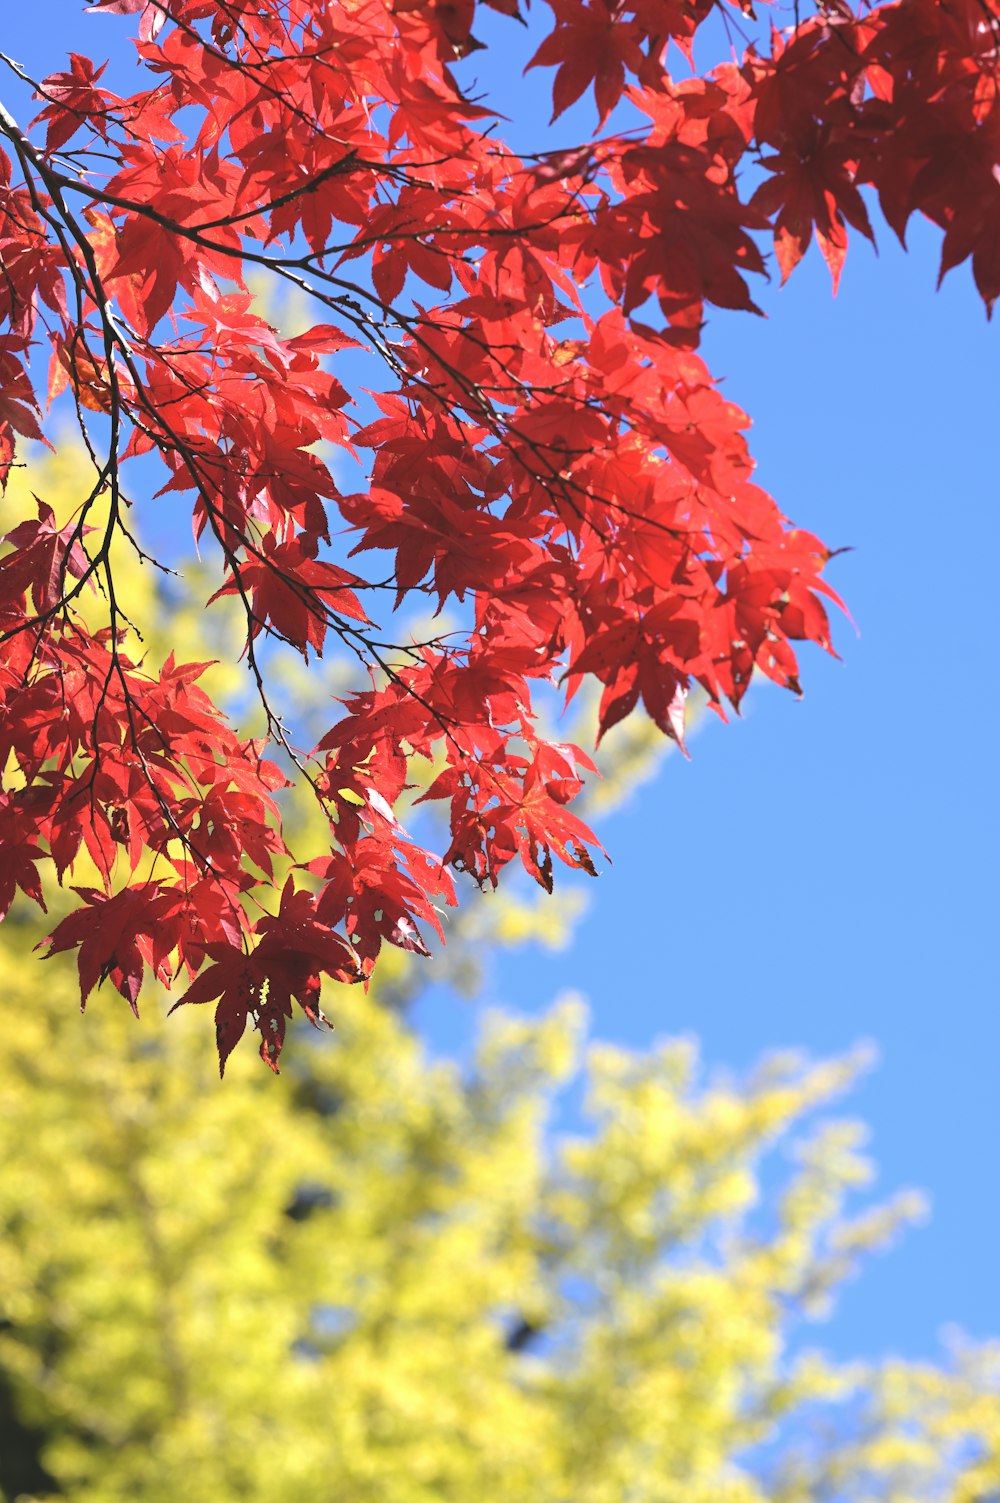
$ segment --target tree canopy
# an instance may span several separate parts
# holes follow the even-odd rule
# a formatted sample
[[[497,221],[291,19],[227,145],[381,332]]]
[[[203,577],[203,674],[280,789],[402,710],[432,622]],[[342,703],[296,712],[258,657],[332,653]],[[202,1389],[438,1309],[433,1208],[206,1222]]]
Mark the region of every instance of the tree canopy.
[[[640,709],[681,746],[689,692],[737,710],[755,672],[800,693],[798,642],[831,649],[827,547],[754,482],[743,410],[722,394],[698,348],[707,306],[752,313],[770,242],[785,278],[815,237],[837,283],[851,228],[870,238],[872,198],[897,236],[918,213],[942,228],[941,274],[967,259],[988,312],[1000,289],[998,0],[908,0],[858,9],[834,0],[766,35],[748,4],[551,1],[552,26],[528,66],[553,69],[554,120],[592,88],[600,122],[592,139],[512,150],[492,105],[464,81],[479,48],[473,0],[101,0],[91,9],[137,19],[142,88],[118,93],[105,69],[81,54],[39,80],[4,58],[13,87],[35,92],[33,121],[0,106],[0,480],[24,463],[25,443],[62,443],[56,422],[73,415],[87,455],[68,516],[43,495],[8,534],[0,566],[1,909],[19,889],[37,902],[69,875],[80,902],[51,933],[51,952],[76,951],[82,999],[107,979],[135,1006],[145,973],[181,983],[180,1002],[213,1002],[221,1064],[252,1022],[275,1069],[293,1004],[319,1025],[321,980],[368,981],[384,946],[422,953],[455,896],[454,871],[490,887],[512,861],[550,890],[556,861],[593,873],[602,847],[570,805],[593,766],[585,750],[544,730],[545,685],[568,700],[586,683],[598,686],[598,736]],[[240,608],[245,661],[265,715],[260,735],[248,735],[203,688],[204,662],[144,657],[145,610],[168,593],[124,589],[114,561],[130,548],[150,576],[149,524],[183,502],[215,574],[205,602]],[[352,665],[338,704],[306,742],[282,691],[282,647]],[[278,795],[294,781],[309,787],[326,815],[324,848],[306,853],[288,845]],[[441,843],[403,817],[413,788],[447,814]],[[722,15],[730,54],[705,72],[683,72]],[[275,288],[294,291],[308,311],[295,329],[275,318]],[[485,0],[515,29],[519,0]]]
[[[468,1064],[428,1057],[399,1007],[433,968],[390,953],[370,987],[338,990],[334,1048],[300,1037],[275,1093],[249,1054],[237,1055],[218,1090],[197,1017],[151,1008],[141,1027],[106,996],[81,1020],[68,966],[56,964],[42,993],[15,960],[27,913],[0,936],[6,984],[0,1006],[7,1061],[0,1126],[0,1494],[5,1503],[176,1503],[298,1503],[304,1492],[361,1503],[623,1503],[986,1503],[1000,1489],[1000,1353],[958,1343],[941,1364],[825,1358],[813,1317],[830,1309],[842,1281],[920,1209],[912,1194],[873,1205],[860,1125],[829,1116],[864,1058],[812,1062],[797,1054],[772,1055],[744,1080],[705,1071],[691,1041],[665,1041],[640,1054],[584,1040],[585,1010],[568,997],[539,1019],[489,1014]],[[575,1131],[554,1107],[569,1086],[588,1096]]]

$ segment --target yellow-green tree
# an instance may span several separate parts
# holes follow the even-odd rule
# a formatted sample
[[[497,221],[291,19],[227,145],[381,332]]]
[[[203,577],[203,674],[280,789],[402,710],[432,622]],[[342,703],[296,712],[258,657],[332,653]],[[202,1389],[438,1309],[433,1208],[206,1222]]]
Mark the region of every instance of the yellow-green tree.
[[[590,1126],[569,1139],[552,1133],[551,1100],[577,1069],[582,1009],[568,1000],[539,1021],[489,1017],[470,1068],[430,1058],[396,1011],[356,988],[335,998],[335,1035],[295,1050],[279,1082],[239,1055],[220,1086],[198,1021],[147,1010],[138,1024],[117,999],[101,997],[81,1019],[66,968],[52,964],[43,993],[13,972],[2,1002],[6,1054],[0,1134],[0,1372],[6,1412],[0,1473],[8,1500],[62,1495],[82,1503],[330,1499],[370,1503],[762,1503],[844,1498],[983,1503],[1000,1485],[1000,1402],[989,1352],[962,1353],[949,1367],[836,1367],[802,1350],[804,1319],[913,1208],[908,1200],[849,1218],[844,1199],[867,1177],[854,1126],[832,1123],[804,1136],[803,1119],[847,1086],[858,1061],[809,1065],[795,1057],[775,1057],[747,1082],[702,1081],[691,1044],[669,1043],[641,1055],[593,1045],[584,1052]],[[775,1195],[762,1195],[760,1159],[791,1132],[798,1160]]]

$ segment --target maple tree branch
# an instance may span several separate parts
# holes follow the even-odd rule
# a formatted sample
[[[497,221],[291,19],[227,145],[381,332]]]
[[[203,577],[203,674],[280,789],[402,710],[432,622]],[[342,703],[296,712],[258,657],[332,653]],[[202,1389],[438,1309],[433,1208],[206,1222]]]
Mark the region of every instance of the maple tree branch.
[[[212,862],[178,823],[143,754],[135,718],[136,704],[118,652],[120,610],[118,606],[110,560],[111,541],[118,527],[131,537],[121,520],[117,457],[123,401],[115,364],[115,350],[127,357],[138,393],[144,388],[127,346],[116,327],[91,245],[61,198],[59,177],[40,159],[5,108],[0,103],[0,130],[11,140],[20,159],[36,211],[52,227],[63,248],[67,269],[77,267],[66,240],[63,225],[78,246],[87,269],[90,295],[101,317],[110,394],[109,414],[111,422],[108,461],[98,474],[98,481],[81,509],[63,556],[61,597],[49,610],[38,613],[0,636],[1,641],[32,627],[43,628],[48,619],[65,610],[101,569],[109,602],[110,622],[110,664],[94,710],[92,737],[93,756],[89,784],[92,811],[96,808],[96,782],[101,762],[97,730],[113,677],[118,679],[133,748],[151,792],[166,822],[202,870],[215,871]],[[68,591],[65,587],[65,572],[75,543],[81,541],[87,513],[107,482],[111,490],[109,514],[102,543],[85,571]],[[270,730],[302,772],[302,768],[267,700],[263,677],[256,661],[248,633],[248,652]],[[28,168],[36,169],[62,219],[57,222],[39,200]],[[80,425],[96,468],[97,464],[79,407],[79,381],[74,386]],[[73,338],[79,336],[86,350],[82,311]],[[147,723],[158,733],[165,750],[170,749],[160,730],[146,714]],[[241,589],[250,621],[254,619],[248,598]],[[81,286],[74,274],[78,295]]]
[[[4,706],[29,797],[0,806],[21,835],[26,871],[50,854],[61,878],[84,839],[105,883],[52,937],[53,950],[80,947],[81,986],[107,976],[134,1003],[145,963],[197,976],[182,1001],[215,1002],[221,1064],[252,1017],[273,1068],[293,998],[315,1022],[318,968],[346,980],[369,972],[383,940],[411,949],[450,884],[395,822],[413,756],[443,760],[428,796],[451,803],[449,863],[486,884],[514,857],[547,889],[555,857],[590,871],[596,838],[562,806],[582,787],[583,754],[542,738],[532,700],[537,682],[600,682],[599,732],[642,705],[665,733],[681,741],[688,685],[737,708],[756,670],[798,692],[797,642],[831,646],[819,574],[830,552],[788,523],[752,476],[742,417],[694,354],[707,304],[756,311],[745,275],[767,271],[753,233],[771,228],[784,274],[814,233],[836,276],[850,225],[871,233],[856,184],[875,185],[901,224],[917,208],[947,227],[945,258],[968,252],[987,307],[1000,295],[1000,265],[983,241],[984,191],[953,191],[912,100],[925,91],[959,177],[984,165],[954,149],[991,111],[980,26],[971,42],[933,26],[939,0],[919,0],[930,41],[898,53],[896,6],[874,7],[862,26],[843,7],[708,75],[675,85],[662,66],[670,39],[688,49],[710,5],[650,18],[634,4],[601,15],[553,0],[555,27],[528,65],[553,67],[556,116],[592,87],[603,131],[624,91],[651,122],[572,149],[517,157],[494,139],[496,120],[457,86],[450,65],[474,47],[462,6],[321,6],[285,0],[114,0],[139,18],[139,55],[156,84],[121,101],[97,84],[103,72],[81,56],[36,86],[43,108],[26,132],[0,114],[0,202],[4,255],[0,287],[0,475],[6,476],[21,437],[43,437],[33,375],[33,330],[51,340],[49,402],[68,386],[89,464],[85,498],[60,532],[48,506],[12,532],[0,568],[0,625],[16,664]],[[166,570],[135,538],[120,466],[152,452],[205,535],[245,627],[247,669],[267,733],[242,744],[196,681],[202,665],[167,663],[149,679],[128,660],[128,641],[141,631],[114,575],[118,531],[139,561]],[[285,643],[309,660],[333,649],[368,677],[311,752],[302,752],[274,694],[270,645]],[[290,860],[274,798],[284,775],[262,756],[273,745],[310,785],[331,823],[330,853],[287,882],[274,906],[275,859]],[[366,589],[463,603],[462,629],[400,645],[354,593]],[[269,325],[245,284],[257,270],[330,317],[292,338]],[[370,393],[381,415],[354,408],[334,357],[360,340],[389,377]],[[363,552],[395,557],[362,580],[340,567],[330,532],[337,509]],[[375,455],[359,494],[343,495],[320,442]],[[736,173],[754,146],[777,152],[747,204]],[[84,586],[99,590],[109,625],[91,634],[78,599]],[[173,887],[135,876],[146,852],[171,864]],[[886,77],[862,96],[861,47]],[[40,704],[64,713],[34,749]],[[909,112],[888,130],[901,80]],[[124,846],[133,874],[114,895]],[[71,815],[90,789],[90,821]]]
[[[105,353],[111,399],[109,413],[111,424],[108,461],[99,467],[82,415],[79,400],[79,382],[74,385],[80,429],[98,477],[89,495],[79,510],[72,534],[64,553],[60,599],[49,609],[8,630],[2,641],[32,625],[41,624],[71,603],[95,575],[102,562],[106,563],[119,514],[118,451],[122,404],[114,363],[116,336],[91,246],[56,191],[52,195],[51,177],[6,109],[0,103],[0,131],[12,141],[25,173],[25,181],[36,212],[53,230],[61,246],[79,298],[81,290],[76,271],[77,264],[66,238],[67,229],[79,248],[87,266],[93,299],[102,319]],[[75,544],[82,541],[87,515],[107,484],[111,489],[111,503],[103,541],[96,556],[70,589],[65,589],[66,570]],[[62,222],[56,220],[42,203],[29,169],[36,168],[62,214]],[[74,331],[86,348],[82,304],[78,303],[79,317]]]

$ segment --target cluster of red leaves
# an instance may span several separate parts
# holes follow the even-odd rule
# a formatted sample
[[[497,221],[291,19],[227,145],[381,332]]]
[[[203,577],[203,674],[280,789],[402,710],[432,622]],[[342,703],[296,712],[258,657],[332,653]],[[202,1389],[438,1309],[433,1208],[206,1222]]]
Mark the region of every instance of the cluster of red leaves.
[[[739,705],[755,670],[798,692],[797,641],[831,647],[821,573],[830,553],[754,483],[742,411],[722,395],[696,350],[706,304],[756,312],[747,277],[766,270],[759,234],[772,231],[783,276],[816,236],[837,280],[850,226],[872,234],[861,188],[870,184],[899,236],[916,210],[944,229],[942,272],[967,257],[988,309],[1000,290],[999,0],[900,0],[856,14],[840,0],[743,58],[677,84],[663,65],[671,42],[688,56],[710,0],[550,0],[555,24],[531,65],[553,67],[556,116],[593,87],[602,124],[625,95],[649,126],[522,161],[499,142],[490,111],[464,97],[452,66],[476,47],[473,0],[103,0],[93,8],[136,17],[149,87],[125,99],[102,87],[102,70],[81,56],[37,86],[42,108],[31,130],[0,113],[0,480],[20,438],[43,438],[29,359],[41,325],[52,345],[49,397],[69,388],[82,428],[96,412],[110,435],[76,519],[60,531],[48,507],[8,536],[0,567],[1,909],[19,888],[42,903],[41,866],[63,876],[85,848],[103,881],[52,934],[51,950],[78,949],[82,994],[107,977],[134,1006],[145,969],[190,980],[182,1002],[214,1001],[222,1062],[252,1019],[274,1068],[294,1001],[318,1023],[320,977],[367,978],[383,942],[426,954],[420,925],[441,931],[436,901],[454,902],[450,867],[490,884],[514,857],[547,889],[554,859],[591,871],[595,837],[567,808],[590,764],[578,749],[541,740],[532,709],[533,682],[599,680],[601,734],[639,705],[682,746],[685,696],[697,682],[717,708]],[[157,676],[126,659],[108,542],[123,525],[120,464],[152,451],[225,562],[220,594],[237,595],[246,611],[248,664],[264,688],[259,642],[274,637],[317,656],[334,643],[356,658],[369,679],[303,762],[329,818],[330,848],[260,907],[286,849],[274,796],[285,780],[259,743],[239,739],[196,683],[203,665],[167,663]],[[467,611],[465,639],[395,647],[382,641],[377,606],[424,595]],[[448,807],[450,842],[439,860],[409,838],[396,814],[419,756],[438,768],[425,797]],[[253,311],[249,273],[290,285],[319,305],[321,322],[285,338]],[[391,375],[374,418],[354,416],[337,361],[355,346],[380,356]],[[370,484],[344,495],[318,443],[372,456]],[[354,563],[374,551],[381,560],[369,579],[328,557],[332,520],[355,531]],[[73,603],[95,581],[110,601],[108,630],[88,634]],[[756,160],[752,197],[741,193],[740,167]],[[486,0],[510,16],[517,0]]]
[[[855,17],[846,5],[805,24],[788,40],[775,36],[770,58],[750,57],[745,68],[755,94],[754,130],[768,174],[752,204],[774,218],[776,250],[783,277],[787,277],[808,247],[814,230],[836,285],[846,253],[848,225],[874,238],[860,187],[874,187],[886,219],[902,242],[911,216],[919,212],[944,230],[940,276],[969,257],[978,290],[989,312],[1000,292],[1000,8],[994,0],[902,0]]]

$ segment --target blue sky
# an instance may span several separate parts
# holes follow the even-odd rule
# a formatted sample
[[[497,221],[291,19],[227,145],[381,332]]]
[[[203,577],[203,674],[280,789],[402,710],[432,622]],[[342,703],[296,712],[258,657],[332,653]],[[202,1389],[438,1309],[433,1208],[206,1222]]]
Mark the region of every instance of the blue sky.
[[[998,1150],[1000,1143],[1000,995],[996,957],[997,840],[994,561],[1000,553],[994,474],[997,455],[997,329],[987,324],[966,267],[953,272],[935,295],[937,232],[914,223],[909,257],[878,224],[879,257],[855,235],[837,300],[815,250],[783,291],[773,284],[758,295],[768,320],[712,313],[702,351],[732,397],[751,413],[759,477],[794,521],[853,551],[835,560],[829,577],[846,598],[861,632],[838,622],[839,664],[814,651],[804,657],[804,701],[768,688],[752,694],[742,722],[705,725],[692,742],[692,762],[670,757],[658,778],[598,829],[615,862],[589,890],[590,906],[572,951],[501,956],[490,980],[489,999],[534,1009],[568,987],[587,994],[597,1034],[639,1047],[664,1034],[696,1033],[708,1063],[743,1068],[771,1046],[801,1045],[820,1055],[874,1039],[882,1061],[848,1105],[871,1124],[880,1191],[919,1185],[930,1193],[934,1215],[846,1291],[834,1321],[815,1335],[842,1354],[933,1354],[941,1328],[952,1321],[974,1337],[1000,1333]],[[102,57],[133,30],[130,22],[81,15],[77,0],[58,0],[37,10],[10,8],[0,45],[30,66],[52,72],[70,47]],[[500,105],[530,123],[525,149],[568,144],[594,128],[589,107],[546,136],[548,73],[519,80],[525,45],[511,23],[486,22],[490,35],[519,52],[468,60]],[[450,1001],[423,1013],[439,1044],[457,1042],[469,1032],[463,1005]]]
[[[906,255],[875,212],[879,254],[854,234],[838,297],[815,247],[787,284],[753,289],[767,320],[712,310],[701,350],[730,395],[751,414],[759,478],[794,522],[851,551],[834,560],[829,574],[858,624],[834,623],[841,663],[814,652],[803,655],[803,701],[768,686],[751,695],[743,719],[725,727],[707,716],[686,764],[677,756],[599,831],[615,862],[588,891],[589,908],[570,952],[501,956],[491,980],[492,999],[534,1009],[568,986],[588,996],[595,1033],[634,1047],[677,1032],[699,1036],[706,1065],[745,1069],[769,1047],[795,1045],[823,1055],[872,1039],[881,1061],[843,1108],[869,1122],[881,1194],[912,1185],[928,1191],[933,1214],[845,1291],[834,1320],[815,1335],[838,1353],[934,1355],[942,1329],[953,1322],[974,1338],[1000,1334],[998,1148],[1000,1144],[1000,987],[995,946],[1000,824],[995,773],[996,587],[989,567],[1000,546],[994,475],[998,423],[998,327],[988,323],[966,267],[953,271],[935,294],[940,233],[914,220]],[[517,87],[515,145],[548,120],[551,72],[535,69]],[[581,139],[595,122],[589,99],[554,126],[557,146]],[[502,107],[516,72],[482,64],[470,58]],[[698,58],[703,67],[726,55],[718,31]],[[440,1004],[429,1016],[449,1039],[459,1031]]]

